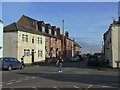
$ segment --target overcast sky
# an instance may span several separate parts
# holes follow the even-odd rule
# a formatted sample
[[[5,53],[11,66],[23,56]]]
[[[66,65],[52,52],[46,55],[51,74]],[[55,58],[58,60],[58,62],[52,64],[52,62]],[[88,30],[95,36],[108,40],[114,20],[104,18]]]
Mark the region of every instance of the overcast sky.
[[[74,38],[76,42],[77,42],[81,45],[83,52],[100,52],[103,39],[103,35],[106,30],[107,32],[107,30],[109,26],[112,22],[112,17],[114,17],[117,21],[118,17],[118,3],[116,2],[53,2],[29,2],[13,2],[3,2],[2,5],[2,20],[4,21],[5,25],[5,26],[11,23],[16,22],[17,22],[20,17],[24,14],[28,16],[38,20],[40,21],[42,20],[46,22],[44,23],[49,23],[52,25],[54,25],[61,28],[62,30],[62,21],[64,18],[65,24],[65,31],[68,31],[69,33],[70,38]]]

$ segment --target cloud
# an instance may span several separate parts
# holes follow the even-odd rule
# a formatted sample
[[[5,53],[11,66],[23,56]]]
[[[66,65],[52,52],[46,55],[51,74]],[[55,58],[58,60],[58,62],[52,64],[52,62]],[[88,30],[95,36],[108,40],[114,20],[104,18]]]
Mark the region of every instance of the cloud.
[[[82,53],[96,53],[101,52],[102,46],[102,41],[98,40],[101,38],[92,36],[91,37],[71,37],[72,40],[74,38],[75,42],[77,42],[82,48]]]
[[[102,48],[102,46],[100,45],[90,45],[84,42],[81,42],[77,41],[77,42],[82,48],[82,53],[97,53],[101,52]]]

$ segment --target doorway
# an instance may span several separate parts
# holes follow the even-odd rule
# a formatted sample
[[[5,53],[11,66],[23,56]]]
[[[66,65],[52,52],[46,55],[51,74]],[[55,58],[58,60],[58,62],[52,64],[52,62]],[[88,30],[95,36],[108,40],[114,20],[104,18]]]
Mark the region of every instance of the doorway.
[[[32,63],[34,63],[34,49],[32,49]]]

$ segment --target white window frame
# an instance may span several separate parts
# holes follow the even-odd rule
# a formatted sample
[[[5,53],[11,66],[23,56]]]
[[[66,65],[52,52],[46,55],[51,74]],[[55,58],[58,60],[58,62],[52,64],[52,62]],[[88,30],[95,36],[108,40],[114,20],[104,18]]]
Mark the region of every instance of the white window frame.
[[[54,32],[55,36],[57,36],[57,31]]]
[[[73,41],[72,43],[72,48],[73,46]]]
[[[67,47],[69,47],[69,40],[67,40]]]
[[[22,41],[24,42],[28,42],[28,35],[22,34]]]
[[[42,55],[42,50],[38,50],[38,57],[42,57],[43,53]]]
[[[42,44],[42,38],[40,37],[38,37],[38,44]]]
[[[49,30],[49,34],[53,33],[52,32],[50,28]]]
[[[55,40],[53,38],[53,44],[55,44]]]
[[[25,57],[29,57],[30,55],[30,50],[28,49],[24,49],[24,55]]]
[[[42,27],[42,32],[45,32],[45,27]]]

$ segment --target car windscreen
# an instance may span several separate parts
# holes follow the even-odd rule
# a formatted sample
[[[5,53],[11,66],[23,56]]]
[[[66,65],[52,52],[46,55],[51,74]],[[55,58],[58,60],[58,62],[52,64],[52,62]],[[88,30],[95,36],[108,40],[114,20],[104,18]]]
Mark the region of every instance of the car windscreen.
[[[11,59],[7,58],[4,58],[4,61],[7,62],[11,62]]]

